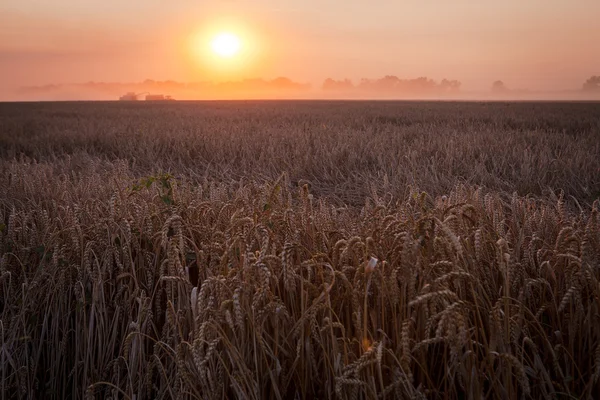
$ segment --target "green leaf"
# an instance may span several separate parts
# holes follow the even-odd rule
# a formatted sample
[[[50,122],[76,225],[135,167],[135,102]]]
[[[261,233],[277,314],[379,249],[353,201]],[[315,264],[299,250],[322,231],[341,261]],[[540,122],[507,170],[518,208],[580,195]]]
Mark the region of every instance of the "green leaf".
[[[146,188],[150,188],[155,179],[154,177],[150,177],[143,179],[141,182],[141,184],[145,186]]]
[[[45,251],[45,246],[43,245],[39,245],[41,246],[37,246],[34,250],[35,252],[39,254],[43,254]]]
[[[161,200],[167,205],[172,205],[174,203],[172,198],[168,195],[163,195],[162,197],[161,195]]]
[[[0,232],[2,232],[6,229],[6,225],[2,223],[0,223]]]
[[[271,196],[272,197],[273,197],[279,194],[280,190],[281,190],[281,186],[278,184],[276,184],[272,191]]]
[[[268,211],[271,207],[269,203],[265,203],[263,208],[263,212],[264,212]]]

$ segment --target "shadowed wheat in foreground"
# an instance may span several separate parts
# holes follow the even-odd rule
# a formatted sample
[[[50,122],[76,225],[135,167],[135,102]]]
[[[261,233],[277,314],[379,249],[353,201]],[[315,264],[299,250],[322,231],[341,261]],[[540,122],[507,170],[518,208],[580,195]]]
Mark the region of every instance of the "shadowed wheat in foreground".
[[[580,396],[596,393],[600,367],[598,296],[599,223],[597,205],[576,215],[569,214],[560,199],[554,205],[516,196],[508,200],[459,187],[443,200],[420,193],[394,205],[372,197],[359,213],[312,199],[306,186],[290,193],[286,180],[266,186],[245,185],[231,192],[221,187],[178,187],[166,177],[131,193],[117,192],[107,204],[91,201],[67,205],[54,200],[44,209],[33,207],[11,212],[2,235],[2,390],[17,390],[23,397],[48,390],[56,397],[79,396],[86,386],[88,395],[139,398],[220,398],[233,395],[241,398],[338,397],[342,398],[491,397],[503,398]]]
[[[0,112],[0,306],[0,391],[5,398],[245,399],[314,398],[368,399],[595,398],[600,394],[600,224],[598,214],[598,153],[596,109],[589,105],[539,105],[296,103],[224,104],[208,105],[185,104],[160,108],[105,105],[6,105]]]

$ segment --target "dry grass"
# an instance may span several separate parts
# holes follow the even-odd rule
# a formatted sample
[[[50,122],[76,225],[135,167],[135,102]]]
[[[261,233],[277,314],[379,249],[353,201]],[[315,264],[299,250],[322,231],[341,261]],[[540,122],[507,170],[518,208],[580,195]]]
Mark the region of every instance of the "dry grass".
[[[146,105],[2,105],[0,140],[0,392],[4,398],[289,398],[596,398],[600,393],[600,228],[597,195],[600,191],[597,105],[566,104],[256,103],[223,103],[215,105],[181,104],[159,108]]]

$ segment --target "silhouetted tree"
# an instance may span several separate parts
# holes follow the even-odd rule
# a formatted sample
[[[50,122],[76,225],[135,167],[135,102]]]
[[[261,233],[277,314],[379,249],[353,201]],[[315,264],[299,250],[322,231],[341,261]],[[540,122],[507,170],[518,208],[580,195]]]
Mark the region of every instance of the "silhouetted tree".
[[[492,83],[492,91],[495,92],[504,92],[508,90],[503,81],[499,80],[498,80]]]
[[[461,82],[456,80],[452,80],[444,79],[439,83],[432,79],[425,77],[420,77],[412,79],[401,79],[393,75],[387,75],[376,80],[362,79],[356,88],[363,90],[391,93],[420,95],[421,94],[432,94],[439,93],[456,92],[460,90]]]
[[[280,89],[308,89],[310,85],[306,84],[298,83],[293,81],[289,78],[285,77],[278,77],[269,82],[270,87],[271,86]]]
[[[352,80],[347,79],[341,80],[338,81],[330,78],[327,78],[322,85],[322,89],[325,90],[349,90],[353,88],[354,88],[354,86],[351,81]]]
[[[442,91],[455,92],[459,91],[461,84],[461,82],[456,80],[451,80],[443,79],[440,84],[440,89],[441,87]]]
[[[586,81],[583,85],[583,90],[588,91],[600,91],[600,76],[593,76],[586,80]]]
[[[361,79],[357,87],[362,90],[368,90],[373,89],[374,85],[376,81],[373,80],[368,78],[361,78]]]
[[[391,75],[387,75],[380,79],[379,79],[378,83],[384,87],[389,88],[393,88],[397,86],[400,82],[400,80],[397,76]]]

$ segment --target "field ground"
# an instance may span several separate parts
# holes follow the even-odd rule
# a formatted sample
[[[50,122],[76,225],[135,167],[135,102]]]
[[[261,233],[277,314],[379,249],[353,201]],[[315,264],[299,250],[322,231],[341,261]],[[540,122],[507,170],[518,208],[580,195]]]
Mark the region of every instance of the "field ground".
[[[293,102],[246,102],[179,102],[168,104],[76,103],[0,103],[0,392],[10,398],[232,398],[429,398],[433,399],[596,398],[600,393],[600,103]]]

